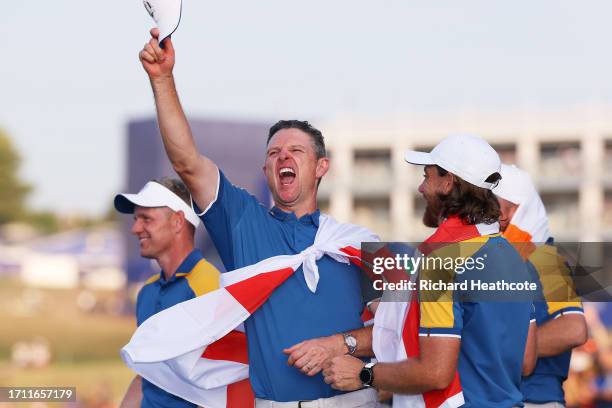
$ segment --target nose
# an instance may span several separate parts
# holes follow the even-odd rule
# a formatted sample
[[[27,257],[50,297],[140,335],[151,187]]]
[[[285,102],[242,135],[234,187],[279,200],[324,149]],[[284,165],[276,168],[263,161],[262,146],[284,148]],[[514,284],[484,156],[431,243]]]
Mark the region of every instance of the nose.
[[[282,160],[287,160],[285,159],[289,158],[289,151],[285,148],[283,148],[279,153],[279,159]]]
[[[142,233],[142,224],[141,220],[137,218],[134,222],[131,229],[131,233],[135,235],[138,235],[141,231]]]
[[[425,185],[425,181],[424,179],[420,185],[419,184],[418,191],[419,193],[424,194]]]

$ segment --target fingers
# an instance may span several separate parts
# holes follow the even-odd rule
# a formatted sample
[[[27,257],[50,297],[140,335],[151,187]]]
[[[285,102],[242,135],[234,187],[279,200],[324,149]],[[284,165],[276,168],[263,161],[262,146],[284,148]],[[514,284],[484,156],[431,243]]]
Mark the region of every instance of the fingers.
[[[157,39],[153,38],[145,45],[145,48],[149,53],[153,55],[157,63],[158,62],[162,62],[165,60],[165,56],[163,51],[159,46]]]
[[[304,344],[304,342],[300,342],[288,348],[284,349],[283,348],[283,353],[287,354],[291,354],[294,351],[300,347]]]
[[[139,56],[139,57],[141,61],[145,61],[152,64],[155,62],[155,56],[147,51],[146,48],[147,43],[146,45],[145,43],[145,48],[142,48],[144,49],[140,51]]]
[[[312,355],[312,353],[309,353],[304,356],[295,362],[294,366],[299,369],[305,374],[309,376],[315,375],[321,371],[321,367],[324,360],[320,355]]]
[[[159,36],[160,30],[156,27],[155,27],[150,30],[150,34],[153,38],[157,39]]]
[[[163,52],[155,39],[151,39],[149,42],[144,45],[143,49],[140,53],[140,59],[152,64],[155,63],[162,63],[165,59]]]
[[[307,350],[306,350],[302,348],[298,348],[291,353],[288,359],[288,365],[292,366],[301,358],[306,354]],[[300,367],[297,368],[301,368],[301,365]]]
[[[313,376],[318,374],[321,370],[321,368],[319,364],[317,364],[305,373],[308,376]]]

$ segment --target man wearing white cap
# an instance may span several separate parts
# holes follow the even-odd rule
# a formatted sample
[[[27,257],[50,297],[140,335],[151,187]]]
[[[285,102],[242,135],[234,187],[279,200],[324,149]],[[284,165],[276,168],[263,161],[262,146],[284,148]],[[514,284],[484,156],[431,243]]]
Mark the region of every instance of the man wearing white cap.
[[[468,296],[449,288],[437,293],[422,288],[419,283],[419,302],[413,301],[401,311],[397,303],[382,302],[377,311],[374,328],[373,347],[378,363],[365,365],[361,361],[349,356],[335,357],[324,371],[325,379],[336,388],[348,390],[367,385],[394,392],[394,407],[512,407],[521,405],[522,397],[520,389],[521,375],[531,369],[535,361],[534,344],[533,305],[531,299],[500,300],[482,300],[477,293]],[[499,233],[499,206],[491,190],[500,179],[500,159],[494,149],[480,137],[462,135],[445,138],[430,153],[410,151],[405,154],[406,162],[425,166],[424,179],[419,189],[428,203],[423,222],[438,229],[418,248],[427,258],[440,257],[445,253],[482,262],[483,268],[460,272],[451,268],[422,267],[419,273],[419,282],[444,272],[451,282],[502,280],[515,283],[529,280],[528,270],[517,252]]]
[[[183,183],[176,179],[165,178],[160,180],[149,181],[137,194],[118,194],[113,203],[118,212],[135,215],[131,231],[139,240],[141,257],[155,259],[161,268],[161,272],[147,280],[138,295],[136,306],[137,325],[141,324],[152,315],[177,304],[216,289],[219,285],[219,271],[204,259],[200,251],[194,248],[194,233],[200,221],[190,205],[190,195]],[[137,376],[131,383],[121,406],[125,408],[136,407],[173,407],[190,408],[196,405],[170,394],[153,384]]]
[[[587,338],[587,330],[581,303],[573,290],[566,263],[552,244],[545,207],[529,175],[524,171],[514,166],[502,164],[500,184],[492,191],[497,195],[501,210],[500,225],[506,239],[515,245],[541,284],[543,299],[535,303],[537,330],[537,364],[532,374],[524,378],[521,387],[526,407],[562,407],[565,402],[562,385],[568,374],[571,353],[571,349],[584,343]]]

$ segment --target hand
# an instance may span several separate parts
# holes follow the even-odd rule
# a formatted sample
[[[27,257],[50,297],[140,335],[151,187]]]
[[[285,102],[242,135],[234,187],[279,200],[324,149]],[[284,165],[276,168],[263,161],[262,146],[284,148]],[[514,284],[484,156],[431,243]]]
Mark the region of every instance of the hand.
[[[160,47],[158,42],[159,32],[159,28],[154,28],[150,30],[151,38],[149,42],[145,44],[139,54],[139,58],[145,70],[151,79],[156,79],[164,77],[171,77],[173,68],[175,61],[175,54],[172,42],[169,37],[164,40],[164,50]]]
[[[328,384],[330,384],[332,388],[344,391],[351,391],[361,389],[363,385],[360,379],[360,373],[365,365],[363,361],[355,357],[348,355],[335,357],[328,362],[323,370],[324,380]]]
[[[327,337],[323,337],[304,341],[294,345],[291,347],[283,350],[284,353],[289,355],[288,360],[288,364],[295,367],[308,376],[313,376],[320,372],[323,368],[325,363],[335,356],[339,356],[345,353],[344,341],[342,335],[334,335]]]

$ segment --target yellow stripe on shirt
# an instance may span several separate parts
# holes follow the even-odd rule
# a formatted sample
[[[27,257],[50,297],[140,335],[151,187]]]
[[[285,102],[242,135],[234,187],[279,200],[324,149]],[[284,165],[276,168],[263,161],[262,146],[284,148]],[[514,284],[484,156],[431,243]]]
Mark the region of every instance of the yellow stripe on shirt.
[[[190,273],[186,277],[189,284],[195,295],[195,296],[199,296],[219,288],[220,273],[214,266],[204,259],[201,259],[194,267]]]

